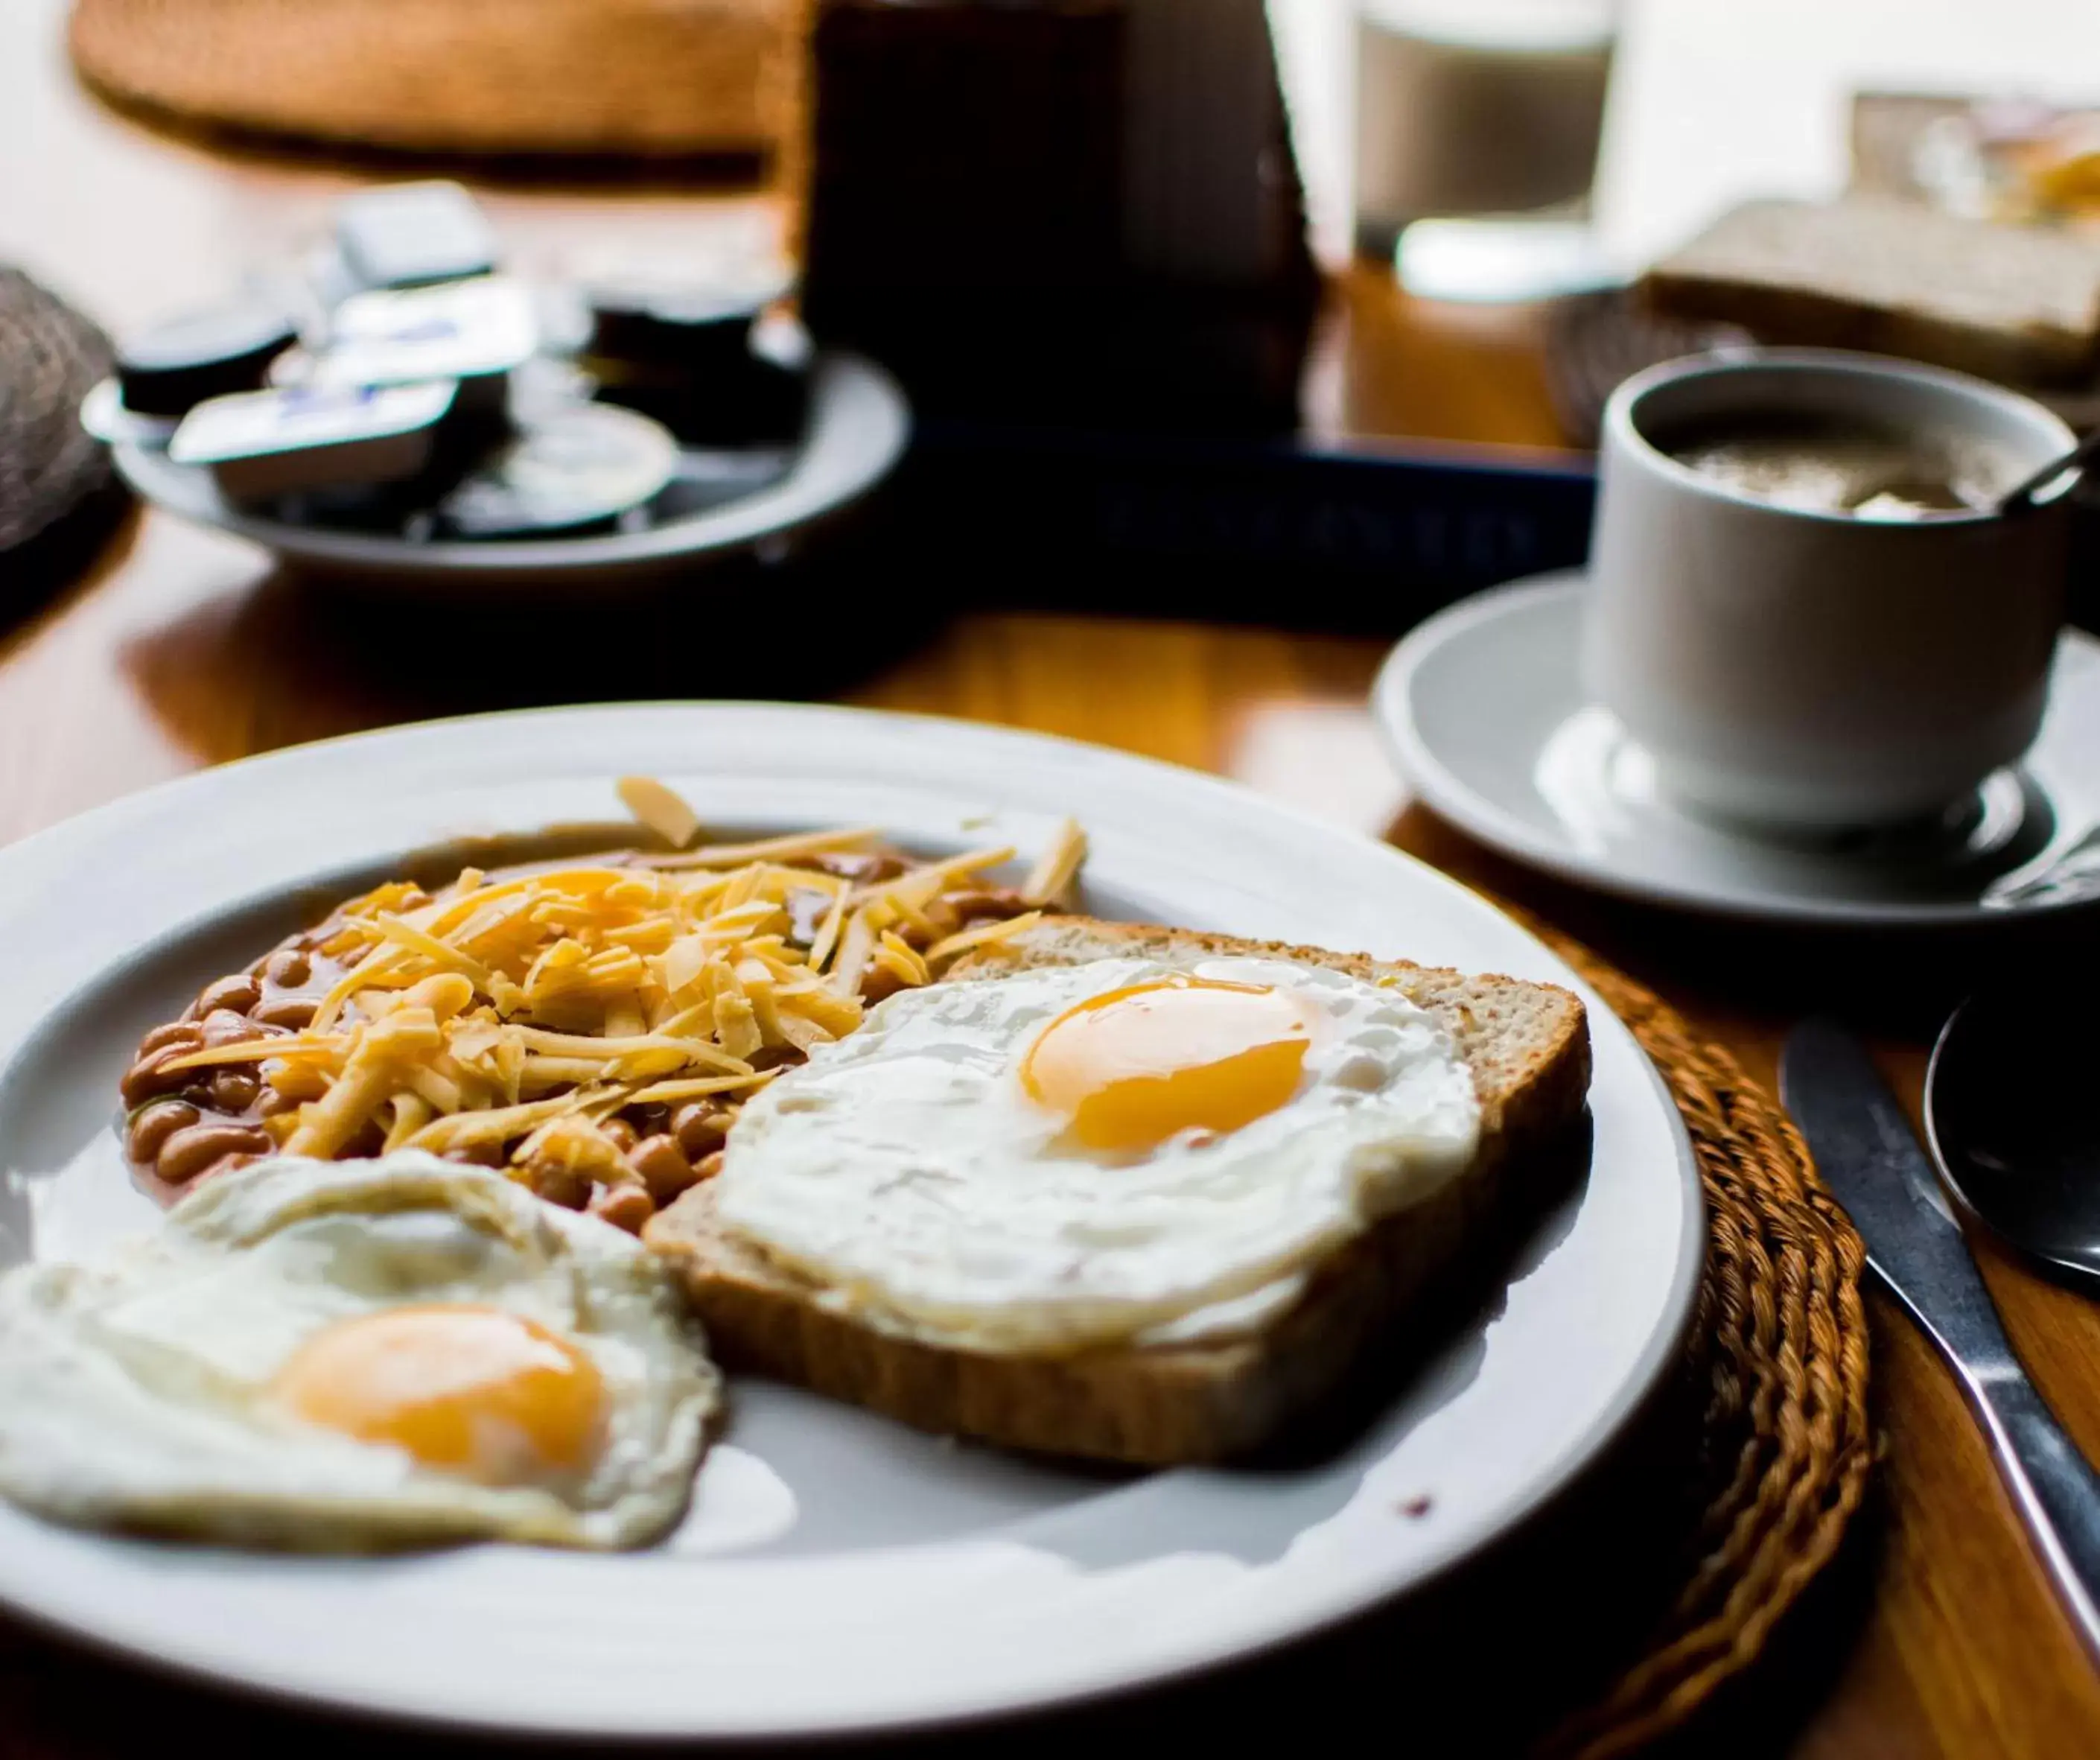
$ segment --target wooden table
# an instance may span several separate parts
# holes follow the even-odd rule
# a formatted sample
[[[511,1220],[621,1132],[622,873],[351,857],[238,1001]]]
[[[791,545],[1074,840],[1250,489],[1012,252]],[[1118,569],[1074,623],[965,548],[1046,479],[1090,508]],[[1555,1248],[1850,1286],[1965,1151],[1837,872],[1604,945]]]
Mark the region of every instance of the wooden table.
[[[1528,902],[1582,934],[1675,1000],[1768,1078],[1785,1026],[1807,1008],[1836,1006],[1877,1033],[1904,1091],[1916,1096],[1930,1022],[1961,972],[1948,962],[1675,924],[1601,906],[1511,869],[1409,804],[1379,752],[1361,704],[1383,643],[1253,629],[985,611],[911,633],[904,652],[842,682],[845,700],[964,715],[1097,741],[1224,773],[1393,840],[1456,874]],[[0,639],[0,840],[197,766],[324,735],[507,699],[425,675],[395,676],[243,545],[150,514],[134,520],[90,573]],[[2045,1590],[1952,1386],[1915,1334],[1877,1299],[1874,1396],[1889,1440],[1880,1497],[1839,1567],[1857,1587],[1808,1630],[1810,1655],[1769,1685],[1778,1709],[1756,1722],[1754,1750],[1834,1757],[2100,1753],[2100,1689]],[[114,324],[215,291],[225,263],[311,231],[346,179],[315,165],[220,160],[106,117],[74,90],[56,50],[56,0],[17,0],[0,15],[0,249]],[[1332,434],[1405,434],[1551,444],[1556,437],[1543,393],[1533,317],[1411,307],[1372,269],[1341,278],[1309,383],[1312,425]],[[130,1749],[150,1723],[243,1751],[282,1739],[282,1730],[205,1695],[165,1687],[0,1625],[0,1751],[79,1758]],[[2045,1392],[2089,1451],[2100,1454],[2100,1321],[2089,1304],[1985,1254],[2011,1333]],[[699,205],[680,197],[502,193],[492,198],[501,223],[532,244],[691,223]],[[580,676],[576,695],[618,695],[602,677]],[[1704,1730],[1695,1751],[1727,1748],[1727,1731]]]

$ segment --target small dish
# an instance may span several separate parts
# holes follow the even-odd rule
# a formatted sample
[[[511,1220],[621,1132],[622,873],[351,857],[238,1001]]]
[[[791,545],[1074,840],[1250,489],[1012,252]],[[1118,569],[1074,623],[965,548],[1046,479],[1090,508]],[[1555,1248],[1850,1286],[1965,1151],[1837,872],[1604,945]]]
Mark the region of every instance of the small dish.
[[[813,368],[809,427],[798,448],[721,452],[683,448],[672,483],[611,532],[515,539],[414,540],[394,533],[293,522],[238,508],[222,497],[206,470],[176,464],[166,456],[164,435],[121,419],[105,393],[90,412],[91,431],[112,441],[116,469],[143,498],[184,518],[250,540],[302,569],[378,587],[396,584],[464,591],[492,584],[598,586],[618,580],[650,576],[737,553],[773,548],[858,500],[893,469],[910,437],[910,408],[895,381],[873,363],[849,354],[821,355]]]
[[[1695,818],[1657,792],[1652,761],[1608,712],[1585,699],[1577,672],[1586,577],[1566,571],[1467,598],[1421,625],[1394,650],[1374,688],[1374,712],[1401,770],[1427,804],[1463,831],[1507,856],[1573,882],[1638,901],[1776,922],[1953,927],[2006,920],[2100,901],[2100,642],[2068,629],[2058,644],[2049,711],[2036,743],[2021,766],[1995,773],[1969,796],[1934,818],[1901,827],[1781,840]]]

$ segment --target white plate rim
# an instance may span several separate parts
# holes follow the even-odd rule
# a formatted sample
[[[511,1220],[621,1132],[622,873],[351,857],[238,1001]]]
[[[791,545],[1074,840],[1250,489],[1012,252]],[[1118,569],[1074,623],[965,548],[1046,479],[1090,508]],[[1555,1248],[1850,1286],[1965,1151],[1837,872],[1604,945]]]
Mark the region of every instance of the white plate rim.
[[[1485,624],[1520,617],[1537,606],[1573,598],[1586,587],[1586,571],[1577,567],[1522,578],[1469,596],[1425,620],[1400,642],[1381,664],[1370,694],[1374,719],[1396,766],[1427,805],[1456,827],[1506,856],[1562,880],[1616,898],[1732,920],[1828,926],[1938,929],[2003,927],[2040,915],[2094,908],[2091,899],[2041,900],[2013,911],[1966,904],[1882,904],[1822,900],[1776,892],[1752,896],[1722,893],[1634,872],[1549,839],[1465,782],[1446,764],[1422,732],[1413,708],[1413,684],[1450,643]]]
[[[1649,1105],[1668,1131],[1683,1208],[1663,1306],[1635,1365],[1557,1462],[1498,1507],[1493,1521],[1456,1535],[1403,1581],[1354,1585],[1312,1612],[1252,1625],[1229,1643],[1181,1655],[1167,1650],[1026,1698],[958,1695],[903,1715],[812,1720],[785,1716],[755,1724],[628,1723],[594,1706],[577,1717],[514,1717],[497,1704],[466,1705],[389,1699],[368,1686],[352,1692],[247,1670],[205,1645],[158,1650],[111,1634],[11,1581],[5,1529],[0,1529],[0,1602],[32,1622],[172,1674],[292,1703],[369,1717],[487,1732],[677,1740],[800,1738],[828,1734],[922,1731],[1094,1700],[1180,1678],[1294,1642],[1443,1577],[1537,1515],[1599,1461],[1646,1406],[1679,1355],[1691,1321],[1704,1256],[1705,1211],[1688,1136],[1661,1078],[1622,1026],[1564,962],[1476,894],[1405,854],[1198,771],[1071,741],[935,717],[791,704],[669,703],[603,708],[553,708],[470,717],[321,741],[183,777],[88,812],[0,849],[0,901],[11,870],[29,862],[74,859],[154,809],[227,786],[227,778],[292,777],[320,753],[406,748],[409,742],[533,721],[589,731],[589,724],[666,714],[683,718],[766,716],[824,723],[849,736],[902,730],[915,739],[988,743],[1012,761],[1061,753],[1173,795],[1202,795],[1232,812],[1268,821],[1296,840],[1349,847],[1493,928],[1498,938],[1522,940],[1538,962],[1590,1004],[1595,1034],[1632,1046]],[[0,1078],[22,1048],[0,1042]],[[110,968],[107,963],[82,979],[95,982]]]

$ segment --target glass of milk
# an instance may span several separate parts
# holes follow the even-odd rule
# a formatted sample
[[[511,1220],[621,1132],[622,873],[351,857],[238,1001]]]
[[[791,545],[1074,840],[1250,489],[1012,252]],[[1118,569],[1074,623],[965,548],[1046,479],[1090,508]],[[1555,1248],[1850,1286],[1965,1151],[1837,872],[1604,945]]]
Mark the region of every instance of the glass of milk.
[[[1619,0],[1357,0],[1355,212],[1358,249],[1393,257],[1403,285],[1423,297],[1466,299],[1529,299],[1602,280],[1588,223],[1588,208],[1618,20]]]

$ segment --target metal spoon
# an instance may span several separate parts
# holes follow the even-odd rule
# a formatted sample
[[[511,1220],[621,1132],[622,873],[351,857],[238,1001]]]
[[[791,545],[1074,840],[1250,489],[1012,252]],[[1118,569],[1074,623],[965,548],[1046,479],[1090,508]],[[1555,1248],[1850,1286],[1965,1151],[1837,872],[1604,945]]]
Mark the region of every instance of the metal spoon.
[[[2060,969],[2045,969],[2027,978],[1979,992],[1954,1012],[1939,1037],[1927,1074],[1924,1118],[1933,1153],[1956,1200],[2004,1241],[2045,1266],[2100,1286],[2100,1010],[2069,1002],[2081,989]]]
[[[2073,449],[2043,465],[2001,496],[1992,510],[2001,516],[2012,514],[2032,505],[2040,492],[2054,483],[2067,472],[2081,472],[2100,452],[2100,428],[2097,428],[2083,437]]]

